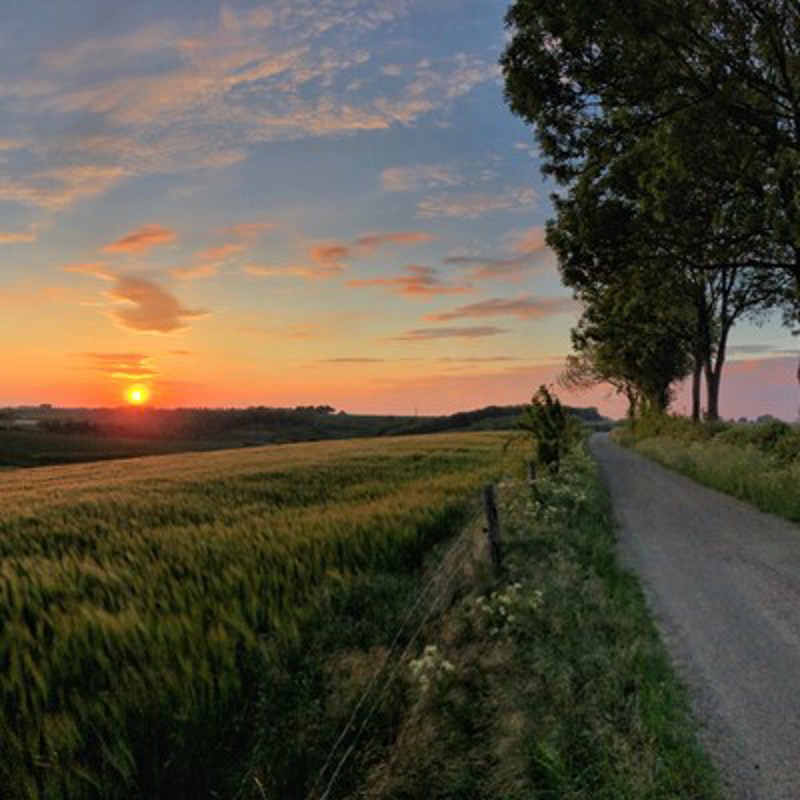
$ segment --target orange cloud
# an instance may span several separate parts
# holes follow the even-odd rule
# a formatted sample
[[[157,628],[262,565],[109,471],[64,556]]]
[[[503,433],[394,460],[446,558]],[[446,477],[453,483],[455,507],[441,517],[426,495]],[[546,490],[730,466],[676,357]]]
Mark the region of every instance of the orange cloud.
[[[435,235],[425,232],[411,231],[413,232],[401,232],[368,234],[358,238],[355,243],[356,249],[363,251],[370,252],[376,248],[388,245],[412,245],[426,243],[436,239]]]
[[[116,380],[146,381],[154,379],[158,374],[153,367],[149,356],[139,353],[103,353],[91,352],[83,354],[92,364],[91,368]]]
[[[236,243],[228,243],[228,244],[212,247],[197,253],[197,257],[202,260],[215,261],[219,261],[227,259],[232,256],[243,251],[246,247],[242,244]]]
[[[87,263],[82,263],[70,264],[63,267],[63,271],[73,273],[109,280],[115,277],[113,273],[106,262],[91,262]]]
[[[206,277],[210,277],[218,273],[218,267],[214,264],[200,264],[195,266],[181,267],[177,267],[170,270],[170,274],[174,277],[180,280],[194,280]]]
[[[512,316],[524,320],[538,320],[574,311],[577,303],[571,298],[559,297],[550,297],[538,298],[527,296],[514,299],[491,299],[460,307],[450,311],[428,315],[426,319],[433,321],[449,321],[470,318],[483,318],[501,316]]]
[[[453,256],[445,259],[446,264],[452,265],[468,269],[469,278],[476,280],[489,280],[497,278],[511,277],[516,276],[534,267],[529,257],[500,258],[496,257]]]
[[[310,247],[309,255],[312,259],[332,274],[341,272],[347,269],[347,265],[343,263],[344,259],[349,258],[354,254],[352,248],[343,244],[323,244]]]
[[[37,241],[37,232],[35,227],[26,232],[7,232],[0,231],[0,244],[32,243]]]
[[[352,365],[378,364],[385,363],[385,359],[362,357],[341,357],[337,358],[320,359],[317,363],[326,364]]]
[[[120,277],[108,294],[111,299],[125,306],[112,311],[112,316],[122,327],[136,332],[159,333],[165,334],[186,328],[187,320],[208,316],[208,312],[184,308],[172,294],[152,280],[135,277]]]
[[[277,278],[294,277],[313,280],[329,277],[342,271],[335,267],[290,265],[270,265],[246,264],[241,268],[244,273],[256,278]]]
[[[546,237],[546,229],[542,226],[533,226],[513,237],[511,241],[511,251],[517,255],[523,256],[536,254],[547,250]]]
[[[310,248],[310,256],[315,262],[328,268],[333,272],[343,272],[347,267],[346,261],[370,255],[379,249],[388,246],[410,246],[427,243],[436,239],[435,235],[425,232],[411,231],[385,232],[366,234],[350,242],[336,241],[320,243]]]
[[[116,241],[102,248],[102,252],[113,253],[145,253],[154,247],[169,244],[177,240],[177,236],[174,231],[159,224],[142,226]]]
[[[174,277],[180,280],[195,280],[216,275],[221,267],[230,261],[231,257],[245,250],[246,246],[241,243],[230,243],[208,248],[195,254],[200,263],[187,266],[173,268],[169,273]]]
[[[471,327],[449,327],[414,329],[399,337],[395,337],[394,341],[405,341],[414,342],[430,340],[454,338],[459,339],[469,339],[482,338],[507,333],[505,329],[493,326],[475,326]]]
[[[361,287],[382,286],[405,296],[431,296],[449,294],[461,294],[473,291],[472,287],[468,285],[454,285],[445,283],[439,278],[436,270],[426,266],[410,265],[405,268],[406,274],[388,278],[380,278],[353,280],[349,281],[347,285],[353,287]]]

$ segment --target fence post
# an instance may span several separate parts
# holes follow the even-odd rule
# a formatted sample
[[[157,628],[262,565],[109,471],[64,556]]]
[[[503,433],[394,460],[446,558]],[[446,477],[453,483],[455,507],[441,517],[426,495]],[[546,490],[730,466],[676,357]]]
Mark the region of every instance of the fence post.
[[[497,504],[495,484],[489,483],[484,486],[483,494],[484,506],[487,524],[485,530],[488,540],[491,558],[495,572],[497,573],[501,570],[502,564],[501,531]]]
[[[536,472],[536,461],[530,460],[527,464],[527,480],[528,484],[532,486],[535,485],[537,477]]]

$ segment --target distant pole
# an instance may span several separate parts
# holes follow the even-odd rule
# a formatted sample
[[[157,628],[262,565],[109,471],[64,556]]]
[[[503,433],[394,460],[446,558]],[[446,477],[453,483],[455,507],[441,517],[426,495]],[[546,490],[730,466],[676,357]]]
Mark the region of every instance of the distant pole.
[[[496,489],[493,483],[484,485],[483,494],[484,506],[487,524],[485,530],[487,535],[492,563],[496,574],[500,572],[502,565],[501,530],[500,525],[496,494]]]

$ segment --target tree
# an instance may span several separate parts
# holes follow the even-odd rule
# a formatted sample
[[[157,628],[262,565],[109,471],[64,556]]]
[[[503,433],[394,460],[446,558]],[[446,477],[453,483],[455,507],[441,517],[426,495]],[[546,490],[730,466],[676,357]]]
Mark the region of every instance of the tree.
[[[785,208],[769,200],[775,197],[772,154],[754,145],[751,134],[739,125],[726,105],[696,91],[696,77],[682,72],[681,56],[695,35],[706,35],[717,22],[714,3],[595,3],[518,0],[507,16],[514,35],[504,58],[507,97],[514,111],[534,125],[545,156],[544,170],[570,189],[555,200],[557,219],[550,225],[548,240],[556,250],[565,282],[582,293],[586,286],[604,286],[618,269],[647,266],[683,286],[682,301],[672,293],[670,302],[682,302],[694,308],[694,320],[682,333],[692,337],[693,417],[700,418],[700,375],[705,374],[710,418],[718,417],[720,387],[730,329],[739,318],[760,318],[768,308],[795,295],[786,285],[787,236],[776,235]]]
[[[595,382],[608,382],[628,398],[629,414],[666,411],[672,396],[671,388],[674,382],[685,377],[691,366],[690,342],[683,334],[691,320],[691,310],[679,302],[670,302],[670,295],[682,291],[682,287],[663,279],[649,268],[630,267],[617,271],[608,283],[584,286],[580,294],[585,301],[585,310],[572,335],[576,356],[569,361],[562,381],[573,388]]]

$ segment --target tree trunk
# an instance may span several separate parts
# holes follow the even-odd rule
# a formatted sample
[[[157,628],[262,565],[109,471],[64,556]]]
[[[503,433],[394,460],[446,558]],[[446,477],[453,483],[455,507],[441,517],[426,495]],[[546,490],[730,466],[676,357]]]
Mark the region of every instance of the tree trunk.
[[[720,420],[719,405],[722,374],[726,359],[728,337],[730,332],[730,324],[723,324],[720,331],[715,357],[706,359],[705,368],[708,400],[707,413],[707,419],[713,421]]]
[[[701,418],[701,398],[703,362],[701,358],[696,357],[694,362],[692,378],[692,418],[693,422],[699,422]]]
[[[634,391],[630,389],[626,390],[626,395],[628,402],[628,406],[627,413],[629,420],[634,421],[637,413],[637,400],[636,395]]]
[[[716,370],[709,359],[705,365],[705,371],[707,394],[707,404],[706,419],[710,421],[719,421],[719,395],[721,374]]]

